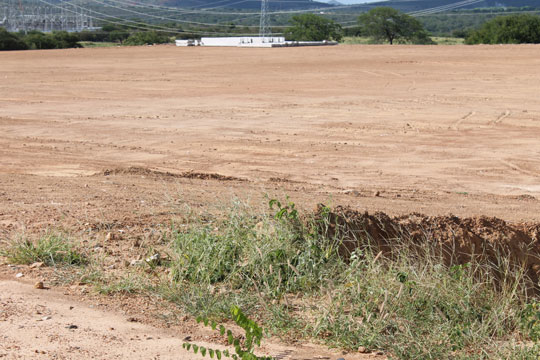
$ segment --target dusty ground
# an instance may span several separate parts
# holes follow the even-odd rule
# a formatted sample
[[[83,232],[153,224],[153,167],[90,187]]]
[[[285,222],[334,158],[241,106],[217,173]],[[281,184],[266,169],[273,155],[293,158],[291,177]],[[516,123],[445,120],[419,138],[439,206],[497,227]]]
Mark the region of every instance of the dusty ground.
[[[3,277],[0,281],[0,358],[13,359],[167,359],[180,359],[193,360],[202,358],[181,348],[186,340],[192,343],[211,348],[226,349],[222,344],[216,344],[213,333],[191,324],[165,329],[146,324],[118,309],[111,311],[109,304],[98,298],[88,299],[83,302],[79,298],[52,289],[36,290],[31,283],[16,281]],[[270,355],[282,360],[333,359],[345,355],[327,350],[320,346],[305,344],[285,345],[269,342],[260,349],[260,354]],[[384,359],[378,355],[346,354],[347,359]]]
[[[198,211],[228,203],[236,196],[260,206],[264,193],[281,197],[288,193],[300,206],[310,208],[320,202],[399,215],[418,212],[430,215],[493,216],[512,222],[540,222],[540,46],[342,46],[323,48],[255,49],[179,48],[170,46],[81,49],[0,53],[0,238],[37,233],[53,228],[76,232],[122,230],[125,238],[148,235],[155,227],[183,213],[186,204]],[[6,300],[26,291],[23,285],[2,282],[2,311]],[[25,315],[35,298],[33,292],[28,292],[21,306]],[[4,266],[2,272],[11,279],[13,274]]]

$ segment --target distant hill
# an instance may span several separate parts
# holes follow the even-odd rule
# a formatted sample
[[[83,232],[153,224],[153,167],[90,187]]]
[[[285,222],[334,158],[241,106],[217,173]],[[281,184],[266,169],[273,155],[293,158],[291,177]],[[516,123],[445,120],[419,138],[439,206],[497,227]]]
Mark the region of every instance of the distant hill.
[[[149,0],[165,6],[185,8],[216,9],[249,9],[256,10],[260,9],[261,4],[261,0],[163,0]],[[407,12],[428,9],[455,4],[465,0],[389,0],[376,2],[360,3],[351,6],[357,9],[360,8],[367,10],[374,7],[381,6],[389,6]],[[337,0],[323,0],[326,2],[321,2],[310,0],[269,0],[269,7],[270,11],[288,10],[297,10],[321,8],[331,8],[335,6],[341,6],[345,5]],[[472,4],[458,8],[462,9],[485,8],[494,7],[527,7],[540,8],[540,0],[482,0],[478,2],[474,2],[471,0]]]
[[[455,0],[390,0],[367,4],[369,7],[384,6],[392,7],[406,12],[422,10],[432,8],[454,4],[463,1]],[[479,2],[475,2],[470,5],[460,7],[460,9],[484,8],[491,7],[525,7],[527,6],[536,8],[540,8],[540,0],[484,0]]]
[[[220,9],[226,8],[243,9],[261,9],[261,0],[225,0],[221,1],[211,0],[164,0],[159,3],[167,6],[187,8],[214,8],[216,7]],[[269,10],[273,11],[282,10],[310,9],[311,8],[328,8],[334,6],[331,4],[309,0],[277,0],[275,1],[269,0]]]
[[[261,0],[223,0],[219,1],[213,0],[155,0],[155,2],[166,6],[186,8],[211,8],[222,9],[227,8],[232,9],[251,9],[255,10],[260,9],[261,4]],[[359,3],[355,8],[359,7],[367,9],[379,6],[389,6],[407,12],[416,11],[454,4],[465,0],[394,0],[363,3]],[[326,2],[321,2],[309,0],[269,0],[269,8],[271,11],[282,10],[294,10],[318,8],[330,8],[334,6],[344,6],[337,0],[323,0]],[[536,8],[540,8],[540,0],[483,0],[458,8],[465,9],[495,7],[523,7],[527,6]]]

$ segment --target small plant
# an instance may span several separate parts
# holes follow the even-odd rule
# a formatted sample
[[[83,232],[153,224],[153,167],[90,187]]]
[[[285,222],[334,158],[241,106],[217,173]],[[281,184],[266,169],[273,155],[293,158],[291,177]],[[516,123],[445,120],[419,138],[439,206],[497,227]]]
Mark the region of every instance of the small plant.
[[[521,314],[522,327],[525,333],[529,333],[528,334],[532,341],[536,342],[540,341],[540,301],[533,301],[525,306]]]
[[[261,340],[263,336],[263,330],[257,323],[250,319],[243,313],[239,307],[233,306],[231,309],[231,315],[236,324],[242,328],[245,332],[245,341],[241,342],[241,337],[235,337],[230,329],[226,329],[223,325],[219,325],[214,321],[210,321],[206,318],[200,317],[196,318],[198,323],[203,322],[206,326],[210,326],[214,330],[218,330],[222,336],[224,336],[228,345],[233,345],[235,353],[232,353],[227,350],[222,351],[217,349],[212,349],[185,342],[182,347],[187,350],[192,350],[195,354],[200,353],[204,358],[207,353],[211,359],[215,358],[219,360],[223,357],[228,357],[237,360],[272,360],[272,357],[258,357],[253,352],[255,345],[260,346]]]
[[[295,208],[295,202],[289,201],[289,197],[286,197],[287,203],[286,205],[282,205],[280,201],[276,199],[271,199],[269,202],[269,206],[272,211],[276,205],[277,211],[273,217],[277,220],[289,220],[298,221],[298,212]]]
[[[47,235],[34,242],[27,240],[14,241],[0,254],[7,258],[9,262],[19,264],[30,264],[36,262],[42,262],[48,266],[69,265],[84,265],[87,261],[86,257],[75,250],[66,238],[58,235]]]

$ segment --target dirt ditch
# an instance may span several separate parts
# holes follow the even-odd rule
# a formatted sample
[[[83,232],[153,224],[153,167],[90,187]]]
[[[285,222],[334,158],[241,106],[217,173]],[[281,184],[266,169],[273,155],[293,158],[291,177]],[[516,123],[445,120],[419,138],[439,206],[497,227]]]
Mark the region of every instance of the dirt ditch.
[[[540,223],[509,223],[494,217],[478,217],[462,218],[454,216],[428,216],[416,213],[400,216],[392,217],[380,211],[372,214],[338,206],[328,214],[329,224],[328,235],[333,236],[340,233],[344,239],[341,251],[346,257],[359,247],[372,244],[384,253],[391,255],[395,247],[414,244],[417,249],[428,242],[433,250],[449,265],[469,263],[474,260],[484,264],[489,264],[498,269],[522,267],[530,279],[532,286],[539,290],[540,266]],[[319,215],[325,207],[318,207]]]

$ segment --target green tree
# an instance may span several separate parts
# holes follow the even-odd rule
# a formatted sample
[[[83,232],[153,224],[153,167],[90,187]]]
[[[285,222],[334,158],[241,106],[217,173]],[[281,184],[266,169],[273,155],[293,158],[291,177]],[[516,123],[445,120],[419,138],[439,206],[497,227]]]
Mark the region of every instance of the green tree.
[[[341,26],[333,21],[313,14],[294,15],[290,20],[291,26],[285,30],[285,36],[287,40],[298,41],[316,41],[331,40],[340,41],[343,35]]]
[[[30,49],[53,49],[74,48],[80,47],[82,46],[77,42],[81,40],[78,35],[74,33],[69,33],[65,31],[62,31],[50,33],[44,33],[37,31],[30,31],[29,33],[23,36],[23,41],[27,44]]]
[[[499,16],[483,24],[481,28],[470,33],[466,40],[466,44],[477,44],[482,43],[487,44],[516,43],[540,43],[540,16],[525,14],[517,14],[506,16]]]
[[[65,31],[58,31],[52,33],[52,36],[56,42],[56,48],[78,48],[82,46],[78,43],[80,40],[78,34],[73,33],[69,33]]]
[[[37,31],[31,31],[22,38],[26,43],[30,49],[57,49],[57,42],[51,34],[47,34]]]
[[[171,41],[168,36],[161,34],[156,33],[158,32],[152,31],[147,31],[143,32],[137,32],[129,36],[123,43],[125,45],[135,45],[156,44],[167,43]]]
[[[377,42],[388,41],[391,45],[395,42],[411,42],[417,44],[434,44],[420,22],[416,19],[404,13],[389,7],[377,7],[361,15],[358,20],[363,34],[371,37]]]
[[[15,34],[10,33],[3,28],[0,28],[0,51],[5,50],[24,50],[28,49],[28,45]]]

